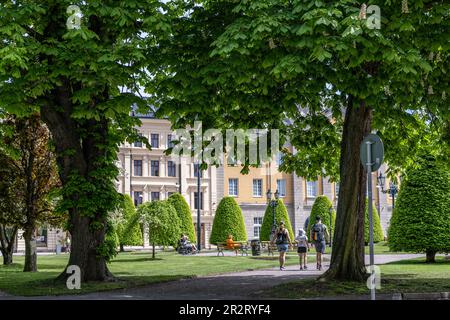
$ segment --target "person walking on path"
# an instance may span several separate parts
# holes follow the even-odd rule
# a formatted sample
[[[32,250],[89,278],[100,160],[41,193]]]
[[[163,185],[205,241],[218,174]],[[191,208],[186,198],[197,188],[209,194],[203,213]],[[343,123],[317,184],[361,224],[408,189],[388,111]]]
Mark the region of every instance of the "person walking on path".
[[[297,251],[299,258],[300,270],[306,270],[307,268],[307,252],[309,249],[308,238],[306,235],[305,231],[302,229],[300,229],[298,235],[295,239],[298,245],[297,246]]]
[[[311,228],[310,234],[310,238],[314,243],[314,244],[316,251],[317,270],[322,270],[322,256],[325,252],[326,244],[326,236],[328,239],[328,232],[327,227],[323,224],[322,224],[320,216],[316,216],[316,222]]]
[[[279,254],[280,271],[285,269],[284,264],[285,266],[286,253],[288,250],[289,246],[293,246],[287,230],[283,221],[281,221],[276,233],[276,237],[272,240],[272,245],[275,240]]]

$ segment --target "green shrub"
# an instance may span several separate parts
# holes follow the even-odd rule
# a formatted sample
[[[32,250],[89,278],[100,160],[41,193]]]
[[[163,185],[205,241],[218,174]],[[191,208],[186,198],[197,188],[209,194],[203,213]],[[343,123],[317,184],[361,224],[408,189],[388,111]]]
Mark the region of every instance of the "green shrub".
[[[119,237],[118,237],[115,223],[111,219],[107,221],[106,228],[105,238],[104,241],[97,249],[98,254],[104,257],[105,257],[106,261],[109,262],[116,256],[118,252],[117,249],[119,246]]]
[[[138,207],[137,211],[147,227],[149,232],[149,241],[151,245],[172,246],[176,246],[180,237],[181,232],[180,221],[174,207],[166,200],[147,202]]]
[[[234,241],[247,241],[247,235],[244,220],[241,209],[233,197],[224,197],[220,202],[215,215],[214,219],[211,233],[210,238],[210,243],[215,244],[226,241],[228,234],[232,234]]]
[[[321,195],[316,197],[310,214],[308,228],[306,231],[309,240],[311,227],[316,223],[316,216],[320,216],[323,224],[327,226],[329,232],[334,232],[335,228],[335,224],[336,214],[333,208],[332,202],[325,195]],[[332,210],[332,218],[331,231],[330,229],[330,207]]]
[[[277,225],[284,220],[286,229],[288,230],[291,241],[294,241],[295,237],[286,207],[281,199],[278,199],[276,208],[275,212],[275,216]],[[260,240],[263,241],[270,241],[270,237],[272,229],[273,223],[273,214],[272,207],[267,206],[263,219],[263,223],[261,227]]]
[[[450,252],[450,173],[442,167],[438,167],[432,160],[427,163],[423,164],[417,169],[408,170],[406,176],[403,180],[388,231],[388,243],[390,250],[397,251],[405,251],[421,253],[427,253],[427,261],[433,262],[435,254],[439,252]]]
[[[373,215],[374,236],[374,243],[376,243],[380,242],[384,240],[384,236],[381,224],[380,217],[375,205],[372,206],[373,212],[372,217]],[[370,239],[369,228],[370,227],[369,220],[368,199],[366,199],[365,218],[365,244],[369,243]]]
[[[184,197],[179,193],[173,193],[168,199],[169,203],[175,208],[181,224],[181,232],[187,235],[192,242],[195,242],[196,237],[194,225],[193,224],[191,211],[189,206]]]
[[[134,206],[133,201],[130,196],[125,194],[120,196],[122,197],[121,202],[117,211],[118,219],[117,227],[116,227],[120,245],[121,249],[123,249],[123,246],[138,246],[143,245],[143,237],[141,228],[139,222],[139,217]]]

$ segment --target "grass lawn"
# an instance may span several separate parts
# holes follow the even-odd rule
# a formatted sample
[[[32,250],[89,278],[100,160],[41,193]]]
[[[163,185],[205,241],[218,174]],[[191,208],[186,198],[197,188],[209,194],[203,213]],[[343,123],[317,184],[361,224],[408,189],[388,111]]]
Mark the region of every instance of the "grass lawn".
[[[390,251],[388,246],[387,243],[388,242],[382,241],[384,242],[375,243],[374,246],[374,253],[377,254],[398,254],[407,253],[405,252],[398,252]],[[365,253],[368,254],[370,253],[370,249],[369,246],[366,246],[365,249]]]
[[[128,252],[119,254],[109,265],[109,269],[117,278],[117,282],[101,283],[94,282],[83,284],[81,290],[68,290],[64,283],[52,281],[62,272],[68,261],[68,255],[38,256],[38,273],[22,273],[24,256],[14,256],[14,265],[6,266],[0,265],[0,290],[10,294],[26,296],[47,295],[76,294],[140,286],[153,283],[207,275],[274,267],[278,267],[278,256],[269,257],[265,254],[259,257],[243,256],[183,256],[173,252],[167,252],[157,253],[155,261],[151,257],[151,253],[145,252]],[[298,258],[294,252],[290,252],[285,264],[290,265],[298,263]],[[315,258],[310,256],[310,262],[314,262]]]
[[[419,259],[407,260],[381,265],[381,289],[376,290],[379,293],[395,293],[446,292],[450,291],[450,260],[445,260],[444,257],[437,257],[437,262],[434,264],[426,264],[423,258]],[[269,290],[263,293],[264,297],[295,299],[345,295],[358,295],[368,294],[369,290],[364,283],[352,282],[326,281],[322,282],[312,279],[305,279],[298,281],[280,285]]]

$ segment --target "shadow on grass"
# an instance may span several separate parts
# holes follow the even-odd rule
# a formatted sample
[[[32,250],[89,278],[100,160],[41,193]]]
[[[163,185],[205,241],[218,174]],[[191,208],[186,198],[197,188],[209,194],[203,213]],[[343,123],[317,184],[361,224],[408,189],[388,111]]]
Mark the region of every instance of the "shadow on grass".
[[[333,297],[353,295],[365,295],[369,292],[365,282],[341,281],[319,281],[316,279],[304,279],[295,282],[285,283],[263,291],[260,295],[263,297],[291,299],[305,299],[323,297]],[[383,275],[381,282],[381,289],[377,290],[378,293],[401,293],[434,292],[444,292],[450,290],[450,280],[442,278],[416,278],[417,275],[406,274],[402,275]]]
[[[386,263],[386,265],[412,265],[431,266],[438,265],[440,266],[445,265],[449,265],[450,267],[450,260],[446,260],[440,257],[438,257],[434,263],[429,263],[425,261],[425,258],[420,258],[409,260],[403,260]]]
[[[141,258],[137,258],[125,259],[127,258],[122,259],[119,257],[112,261],[111,263],[115,263],[130,262],[144,262],[157,261],[161,261],[165,259],[161,258],[156,258],[154,259],[150,257],[151,258],[145,257]]]
[[[122,272],[115,275],[114,281],[103,282],[93,281],[82,283],[80,290],[69,290],[66,286],[65,281],[56,280],[56,275],[49,278],[24,281],[9,288],[3,288],[1,289],[9,294],[19,296],[50,296],[73,295],[78,295],[101,292],[121,290],[141,287],[155,284],[168,282],[183,279],[193,278],[196,276],[178,275],[162,275],[140,276],[126,276],[131,273]]]

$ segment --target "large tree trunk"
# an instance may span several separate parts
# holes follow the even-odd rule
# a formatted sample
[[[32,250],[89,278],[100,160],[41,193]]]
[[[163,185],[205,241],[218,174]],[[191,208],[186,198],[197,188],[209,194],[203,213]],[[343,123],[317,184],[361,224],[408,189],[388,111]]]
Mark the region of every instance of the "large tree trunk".
[[[435,262],[436,251],[432,250],[427,250],[426,253],[426,263],[435,263],[436,261]]]
[[[56,89],[54,96],[58,97],[58,104],[64,106],[64,112],[59,112],[57,107],[45,106],[41,109],[42,117],[50,129],[56,149],[57,159],[60,169],[60,177],[64,187],[73,182],[70,175],[75,173],[88,181],[92,180],[91,176],[98,168],[98,157],[105,157],[105,152],[98,148],[96,139],[105,135],[108,129],[106,124],[97,122],[82,129],[89,132],[90,137],[81,137],[77,132],[81,131],[71,118],[70,91],[67,86]],[[97,212],[88,216],[77,208],[78,203],[91,196],[84,194],[80,190],[79,194],[73,193],[65,195],[65,199],[74,203],[73,207],[68,209],[70,225],[69,229],[71,236],[71,248],[68,266],[75,265],[81,269],[81,282],[92,281],[107,281],[113,278],[106,265],[106,259],[98,250],[104,242],[106,230],[106,222],[107,212]],[[57,279],[64,280],[70,275],[66,273],[67,267]],[[92,228],[95,223],[96,229]],[[67,150],[73,151],[69,154]],[[96,184],[95,180],[90,182]]]
[[[37,272],[37,259],[36,246],[35,241],[33,235],[34,231],[34,227],[32,226],[26,226],[24,231],[23,236],[25,243],[25,262],[23,271],[26,272]]]
[[[2,254],[3,260],[3,264],[5,265],[9,265],[13,263],[13,252],[18,228],[14,227],[10,235],[8,235],[7,229],[4,225],[0,225],[0,251]]]
[[[339,192],[336,222],[332,255],[330,269],[322,276],[326,279],[332,279],[362,281],[366,279],[366,273],[364,259],[364,230],[366,187],[366,171],[360,163],[360,145],[365,136],[371,131],[372,110],[363,102],[359,103],[354,102],[350,96],[346,112],[341,145],[340,170],[340,188]]]
[[[71,235],[71,248],[68,266],[75,265],[79,267],[81,272],[81,282],[92,281],[107,281],[113,278],[107,267],[105,258],[100,255],[98,251],[99,246],[102,244],[105,236],[105,229],[94,231],[90,230],[91,219],[80,215],[81,214],[71,214],[72,227],[70,231]],[[59,277],[59,279],[65,279],[69,275],[64,271]]]
[[[155,245],[153,242],[152,247],[152,259],[155,259]]]

